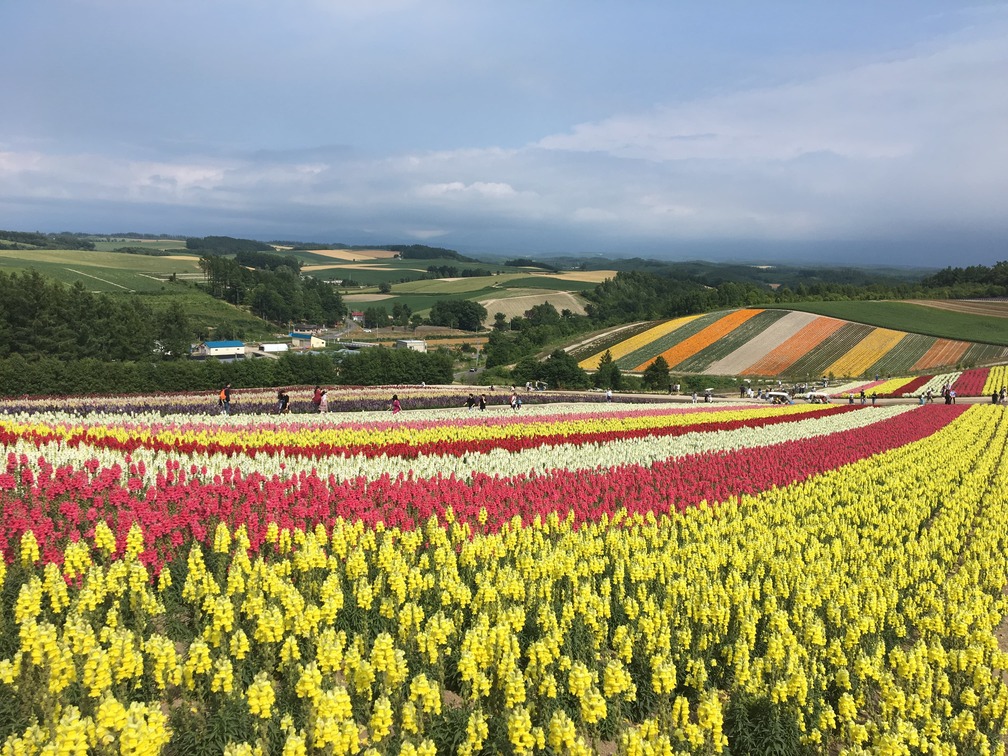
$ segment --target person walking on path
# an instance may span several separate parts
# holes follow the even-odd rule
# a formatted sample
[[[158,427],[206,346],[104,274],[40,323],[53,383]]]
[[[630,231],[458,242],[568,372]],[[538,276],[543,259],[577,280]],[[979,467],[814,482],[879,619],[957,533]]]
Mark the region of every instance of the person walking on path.
[[[393,394],[392,397],[391,407],[391,411],[393,415],[398,414],[401,410],[401,405],[399,400],[397,394]]]
[[[219,404],[223,415],[230,415],[231,399],[231,384],[227,382],[222,389],[219,396]]]
[[[613,401],[613,393],[611,388],[607,388],[606,393],[606,401],[610,403]]]
[[[277,414],[289,414],[289,403],[290,399],[288,394],[282,390],[278,390],[277,399]]]
[[[469,393],[466,403],[467,409],[471,411],[473,410],[476,404],[476,401],[473,393]]]
[[[487,405],[486,396],[485,394],[481,394],[479,398],[479,409],[482,411],[486,410]]]
[[[320,386],[316,385],[315,387],[313,396],[311,401],[315,410],[319,411],[321,403],[322,397],[322,390]]]
[[[324,413],[328,412],[328,401],[327,390],[323,390],[322,389],[318,408],[320,413]]]

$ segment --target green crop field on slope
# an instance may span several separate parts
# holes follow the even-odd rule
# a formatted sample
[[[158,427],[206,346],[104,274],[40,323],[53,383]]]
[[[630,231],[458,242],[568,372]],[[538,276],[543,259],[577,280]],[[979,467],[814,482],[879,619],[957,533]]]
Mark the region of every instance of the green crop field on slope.
[[[905,302],[885,301],[840,301],[836,302],[811,302],[780,305],[783,309],[799,310],[880,327],[958,340],[963,340],[1008,346],[1008,318],[993,318],[939,309]]]

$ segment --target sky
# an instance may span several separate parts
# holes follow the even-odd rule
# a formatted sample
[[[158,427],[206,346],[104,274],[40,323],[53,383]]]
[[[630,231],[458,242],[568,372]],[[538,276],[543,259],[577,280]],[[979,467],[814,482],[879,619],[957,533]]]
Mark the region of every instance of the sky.
[[[930,0],[775,1],[497,0],[35,0],[0,3],[0,228],[20,231],[137,232],[355,244],[427,243],[471,254],[822,262],[939,267],[1008,260],[1008,2],[959,3]]]

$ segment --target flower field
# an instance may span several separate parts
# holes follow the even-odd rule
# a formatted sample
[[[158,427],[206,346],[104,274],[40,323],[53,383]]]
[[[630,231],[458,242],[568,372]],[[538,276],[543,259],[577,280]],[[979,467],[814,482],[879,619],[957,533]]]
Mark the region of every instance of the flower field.
[[[470,413],[455,407],[345,415],[233,416],[32,408],[0,414],[0,551],[0,753],[328,754],[1002,753],[1008,713],[1008,657],[997,641],[1007,611],[1005,550],[1008,545],[1008,409],[993,405],[690,405],[531,404],[519,412]]]
[[[619,369],[641,372],[660,355],[673,371],[705,374],[761,376],[821,376],[854,377],[874,375],[895,375],[935,371],[962,363],[979,364],[1008,361],[1008,347],[951,340],[877,327],[794,311],[745,308],[704,314],[663,322],[608,348]],[[586,370],[595,370],[603,354],[603,350],[580,360],[579,365]]]

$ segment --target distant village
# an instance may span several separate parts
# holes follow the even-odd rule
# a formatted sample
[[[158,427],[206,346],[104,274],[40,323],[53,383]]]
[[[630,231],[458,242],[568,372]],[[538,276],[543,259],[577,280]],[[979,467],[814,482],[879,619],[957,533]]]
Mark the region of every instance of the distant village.
[[[270,342],[246,342],[239,340],[207,340],[191,346],[190,357],[194,359],[214,358],[227,362],[242,359],[265,358],[277,359],[281,355],[287,353],[304,354],[315,353],[321,350],[336,348],[340,351],[350,352],[379,345],[375,342],[357,340],[352,337],[349,329],[331,329],[314,325],[303,325],[288,333],[285,340]],[[394,348],[424,352],[428,351],[426,341],[422,339],[397,339]],[[350,317],[352,323],[362,327],[365,313],[355,310]]]

